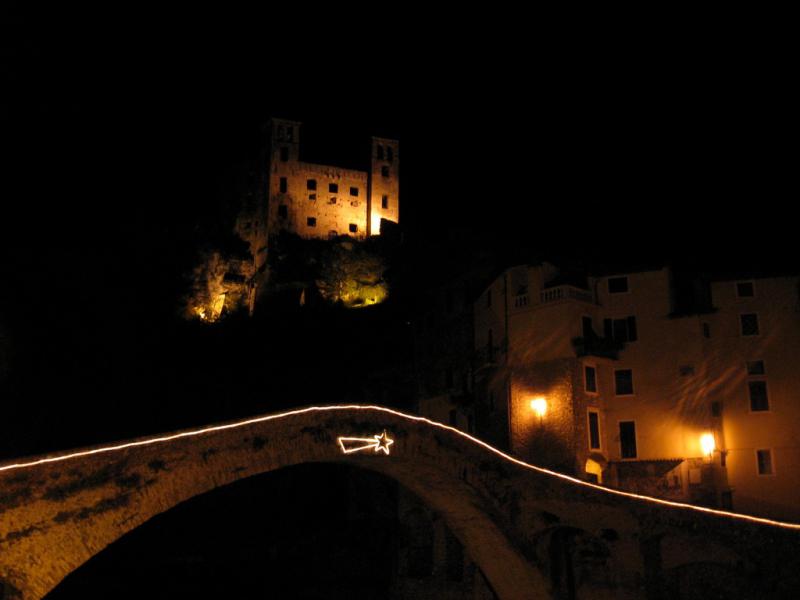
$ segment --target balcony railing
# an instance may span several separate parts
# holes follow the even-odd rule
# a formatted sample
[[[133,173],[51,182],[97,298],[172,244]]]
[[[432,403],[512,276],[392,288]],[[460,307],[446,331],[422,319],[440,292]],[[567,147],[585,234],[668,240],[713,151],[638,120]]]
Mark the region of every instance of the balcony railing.
[[[593,297],[591,292],[568,285],[563,285],[546,289],[541,291],[540,296],[540,300],[542,304],[556,302],[566,300],[576,300],[588,303],[593,303]]]

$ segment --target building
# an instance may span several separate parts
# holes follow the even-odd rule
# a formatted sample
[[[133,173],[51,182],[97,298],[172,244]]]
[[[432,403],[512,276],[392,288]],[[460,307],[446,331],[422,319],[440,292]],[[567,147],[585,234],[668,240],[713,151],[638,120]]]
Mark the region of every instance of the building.
[[[273,118],[267,129],[269,137],[267,149],[260,161],[264,170],[258,176],[256,202],[249,211],[244,211],[236,228],[242,238],[250,241],[255,255],[263,254],[268,246],[268,238],[284,231],[293,233],[307,239],[316,238],[326,239],[346,235],[359,239],[379,234],[382,219],[399,223],[399,145],[397,140],[373,137],[368,170],[357,170],[300,161],[300,122]],[[266,258],[256,258],[258,268]]]
[[[476,401],[473,410],[477,435],[534,464],[544,465],[607,485],[667,498],[800,521],[797,491],[800,487],[800,403],[797,391],[800,387],[800,277],[722,278],[688,287],[692,301],[688,304],[672,269],[660,266],[630,272],[571,274],[545,262],[506,269],[484,289],[473,305],[475,340],[472,362]]]

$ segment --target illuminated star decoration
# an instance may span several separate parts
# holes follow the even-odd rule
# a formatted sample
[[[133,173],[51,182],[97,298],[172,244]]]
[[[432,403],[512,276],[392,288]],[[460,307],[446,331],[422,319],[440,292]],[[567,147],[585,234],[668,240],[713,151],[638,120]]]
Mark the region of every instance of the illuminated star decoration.
[[[389,455],[390,451],[389,447],[394,443],[393,439],[389,438],[385,430],[382,434],[372,436],[372,438],[344,437],[338,437],[337,440],[344,454],[348,454],[370,449],[374,449],[375,454],[382,451],[385,455]]]

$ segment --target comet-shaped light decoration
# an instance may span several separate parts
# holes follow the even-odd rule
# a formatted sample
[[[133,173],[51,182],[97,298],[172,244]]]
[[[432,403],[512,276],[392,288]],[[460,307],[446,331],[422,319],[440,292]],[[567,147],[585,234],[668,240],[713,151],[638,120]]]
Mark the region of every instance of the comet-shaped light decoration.
[[[348,437],[338,437],[337,440],[344,454],[349,454],[365,450],[373,449],[376,454],[381,451],[388,455],[391,453],[389,447],[395,441],[389,438],[385,430],[381,435],[373,435],[372,438]]]

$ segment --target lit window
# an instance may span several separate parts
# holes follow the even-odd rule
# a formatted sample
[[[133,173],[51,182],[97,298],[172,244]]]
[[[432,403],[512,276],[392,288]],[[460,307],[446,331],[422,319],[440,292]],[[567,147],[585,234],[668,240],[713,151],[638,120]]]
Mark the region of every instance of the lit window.
[[[349,231],[352,233],[354,233],[358,231],[357,225],[352,223],[350,224],[349,225]]]
[[[586,365],[584,369],[585,377],[585,392],[596,393],[597,391],[596,369],[592,366]]]
[[[632,369],[619,369],[615,371],[615,395],[633,395],[634,393]]]
[[[773,468],[771,454],[771,450],[767,449],[760,449],[756,451],[757,459],[757,467],[759,475],[773,475]]]
[[[310,227],[316,227],[316,218],[314,217],[308,217],[307,220],[307,225]]]
[[[629,291],[628,282],[628,276],[622,276],[620,277],[613,277],[608,279],[608,292],[612,294],[621,293],[625,293]]]
[[[621,456],[624,459],[637,458],[637,452],[635,421],[623,421],[619,423],[619,432]]]
[[[352,196],[356,197],[359,195],[359,191],[358,187],[350,187],[350,196]]]
[[[744,336],[754,336],[759,335],[759,326],[757,314],[753,313],[740,315],[741,335]]]
[[[589,442],[590,449],[600,449],[599,413],[591,410],[588,414]]]
[[[754,286],[753,282],[736,282],[736,291],[737,297],[754,297]]]
[[[336,183],[329,183],[329,193],[332,193],[337,194],[338,192],[338,184]]]
[[[382,209],[388,209],[389,202],[388,195],[382,195],[382,199],[381,203]]]
[[[317,181],[314,179],[308,179],[307,182],[307,189],[310,190],[315,191],[317,188]]]
[[[767,382],[762,380],[758,380],[756,381],[749,381],[748,384],[750,400],[750,408],[752,412],[769,411],[769,406],[767,390]]]
[[[282,193],[286,193],[288,188],[288,184],[287,179],[286,177],[281,177],[279,181],[279,191]]]

